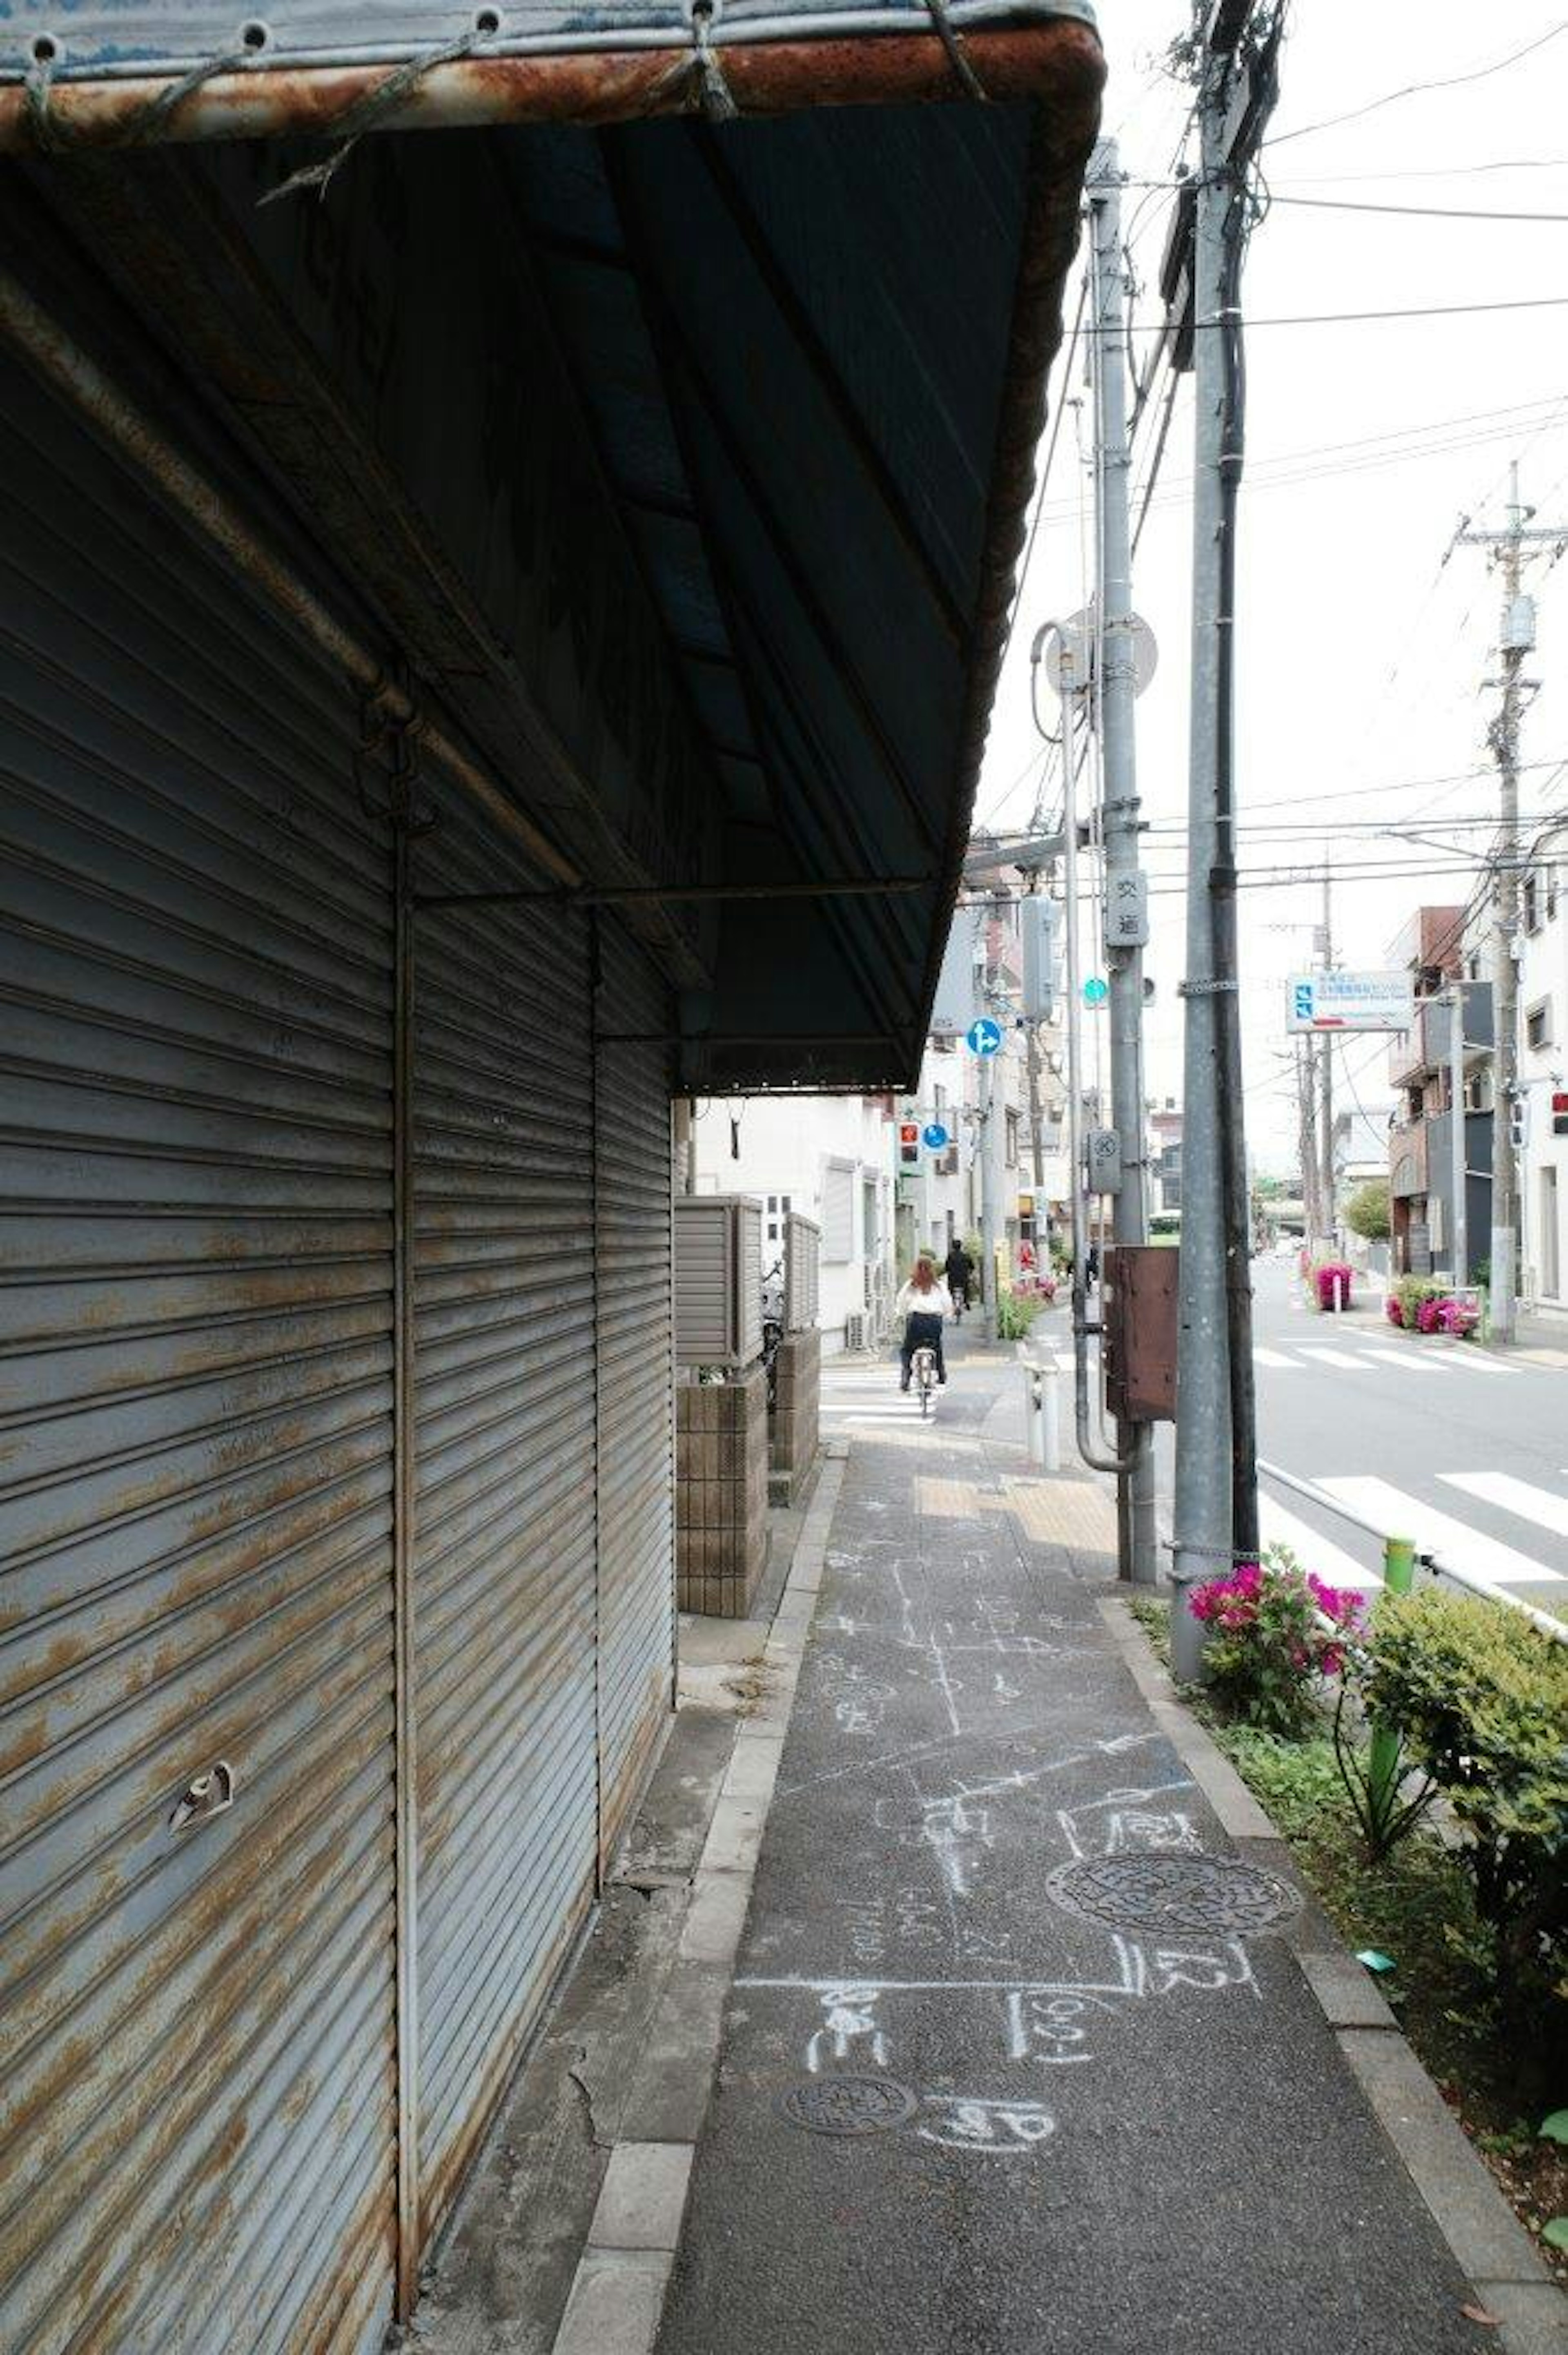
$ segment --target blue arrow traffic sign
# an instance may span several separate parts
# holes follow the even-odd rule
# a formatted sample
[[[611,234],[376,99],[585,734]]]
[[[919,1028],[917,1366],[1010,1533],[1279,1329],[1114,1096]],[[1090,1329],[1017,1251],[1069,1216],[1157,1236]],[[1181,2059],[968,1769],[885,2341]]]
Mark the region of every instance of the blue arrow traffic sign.
[[[1082,992],[1084,1001],[1087,1006],[1096,1007],[1104,1003],[1108,996],[1108,983],[1101,976],[1091,976],[1084,982]]]
[[[938,1151],[946,1147],[949,1140],[948,1128],[939,1123],[932,1123],[926,1125],[923,1131],[923,1140],[927,1148],[933,1151]]]
[[[1003,1035],[1000,1024],[991,1017],[980,1017],[971,1026],[966,1034],[966,1045],[972,1053],[982,1058],[996,1054],[1001,1047]]]

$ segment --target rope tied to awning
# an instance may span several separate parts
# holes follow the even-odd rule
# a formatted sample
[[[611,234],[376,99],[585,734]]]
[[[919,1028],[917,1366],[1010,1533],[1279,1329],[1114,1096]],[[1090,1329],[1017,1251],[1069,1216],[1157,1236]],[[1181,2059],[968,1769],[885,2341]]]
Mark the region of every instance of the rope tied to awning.
[[[989,102],[989,95],[969,58],[964,37],[954,21],[947,0],[924,0],[955,77],[968,97],[980,103]]]
[[[697,93],[703,112],[712,121],[736,120],[739,112],[713,44],[712,28],[715,12],[715,0],[694,0],[692,14],[694,45],[694,66]]]
[[[196,64],[153,95],[132,117],[126,128],[124,144],[133,145],[148,144],[162,136],[167,122],[185,99],[217,76],[250,69],[260,59],[257,49],[245,48],[221,53]],[[35,144],[41,153],[58,155],[72,150],[81,135],[53,107],[53,89],[59,56],[52,42],[36,45],[33,61],[23,81],[23,106]]]
[[[440,67],[467,58],[494,35],[495,23],[487,19],[484,29],[474,27],[457,38],[402,63],[372,89],[352,102],[329,128],[338,142],[332,154],[321,163],[300,167],[259,201],[263,206],[311,188],[323,198],[335,175],[361,138],[402,104],[429,73]]]

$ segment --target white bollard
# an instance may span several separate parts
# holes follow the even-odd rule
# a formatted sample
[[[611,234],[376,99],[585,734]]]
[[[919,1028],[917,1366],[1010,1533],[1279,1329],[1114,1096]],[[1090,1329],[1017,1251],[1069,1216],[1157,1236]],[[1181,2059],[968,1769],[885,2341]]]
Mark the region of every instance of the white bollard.
[[[1040,1433],[1042,1468],[1050,1473],[1059,1472],[1061,1465],[1059,1393],[1059,1370],[1054,1360],[1037,1367],[1036,1377],[1039,1386],[1040,1408],[1037,1419]]]

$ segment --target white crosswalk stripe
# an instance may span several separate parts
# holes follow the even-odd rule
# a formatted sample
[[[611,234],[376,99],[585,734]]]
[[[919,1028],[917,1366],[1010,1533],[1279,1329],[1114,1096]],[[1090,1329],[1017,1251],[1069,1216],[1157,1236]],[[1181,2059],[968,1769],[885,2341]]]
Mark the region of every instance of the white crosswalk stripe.
[[[1414,1370],[1419,1374],[1446,1376],[1456,1370],[1453,1362],[1445,1357],[1422,1355],[1413,1347],[1407,1353],[1385,1349],[1364,1352],[1370,1363],[1401,1371]]]
[[[1298,1369],[1298,1361],[1280,1351],[1260,1346],[1255,1345],[1253,1356],[1255,1363],[1273,1369]]]
[[[1446,1484],[1527,1520],[1558,1536],[1568,1536],[1568,1497],[1509,1475],[1493,1472],[1474,1473],[1443,1473],[1438,1476]]]
[[[1319,1476],[1317,1486],[1390,1535],[1413,1539],[1421,1550],[1430,1550],[1478,1582],[1497,1587],[1564,1582],[1562,1575],[1377,1476]]]
[[[1353,1370],[1367,1371],[1369,1362],[1366,1357],[1336,1348],[1316,1345],[1301,1345],[1301,1356],[1314,1360]]]
[[[1260,1488],[1259,1498],[1260,1534],[1265,1547],[1277,1542],[1288,1546],[1304,1568],[1333,1586],[1370,1592],[1383,1584],[1380,1573],[1365,1569],[1340,1547],[1323,1538],[1315,1528],[1277,1503],[1272,1495]]]

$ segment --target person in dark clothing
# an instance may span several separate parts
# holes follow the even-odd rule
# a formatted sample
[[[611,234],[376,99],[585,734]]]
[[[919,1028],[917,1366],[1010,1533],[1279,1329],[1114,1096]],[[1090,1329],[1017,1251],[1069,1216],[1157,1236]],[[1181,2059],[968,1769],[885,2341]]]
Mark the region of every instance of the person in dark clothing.
[[[955,1239],[949,1249],[944,1266],[944,1274],[951,1298],[955,1321],[960,1321],[964,1310],[969,1304],[970,1288],[974,1273],[974,1263],[960,1241]]]

